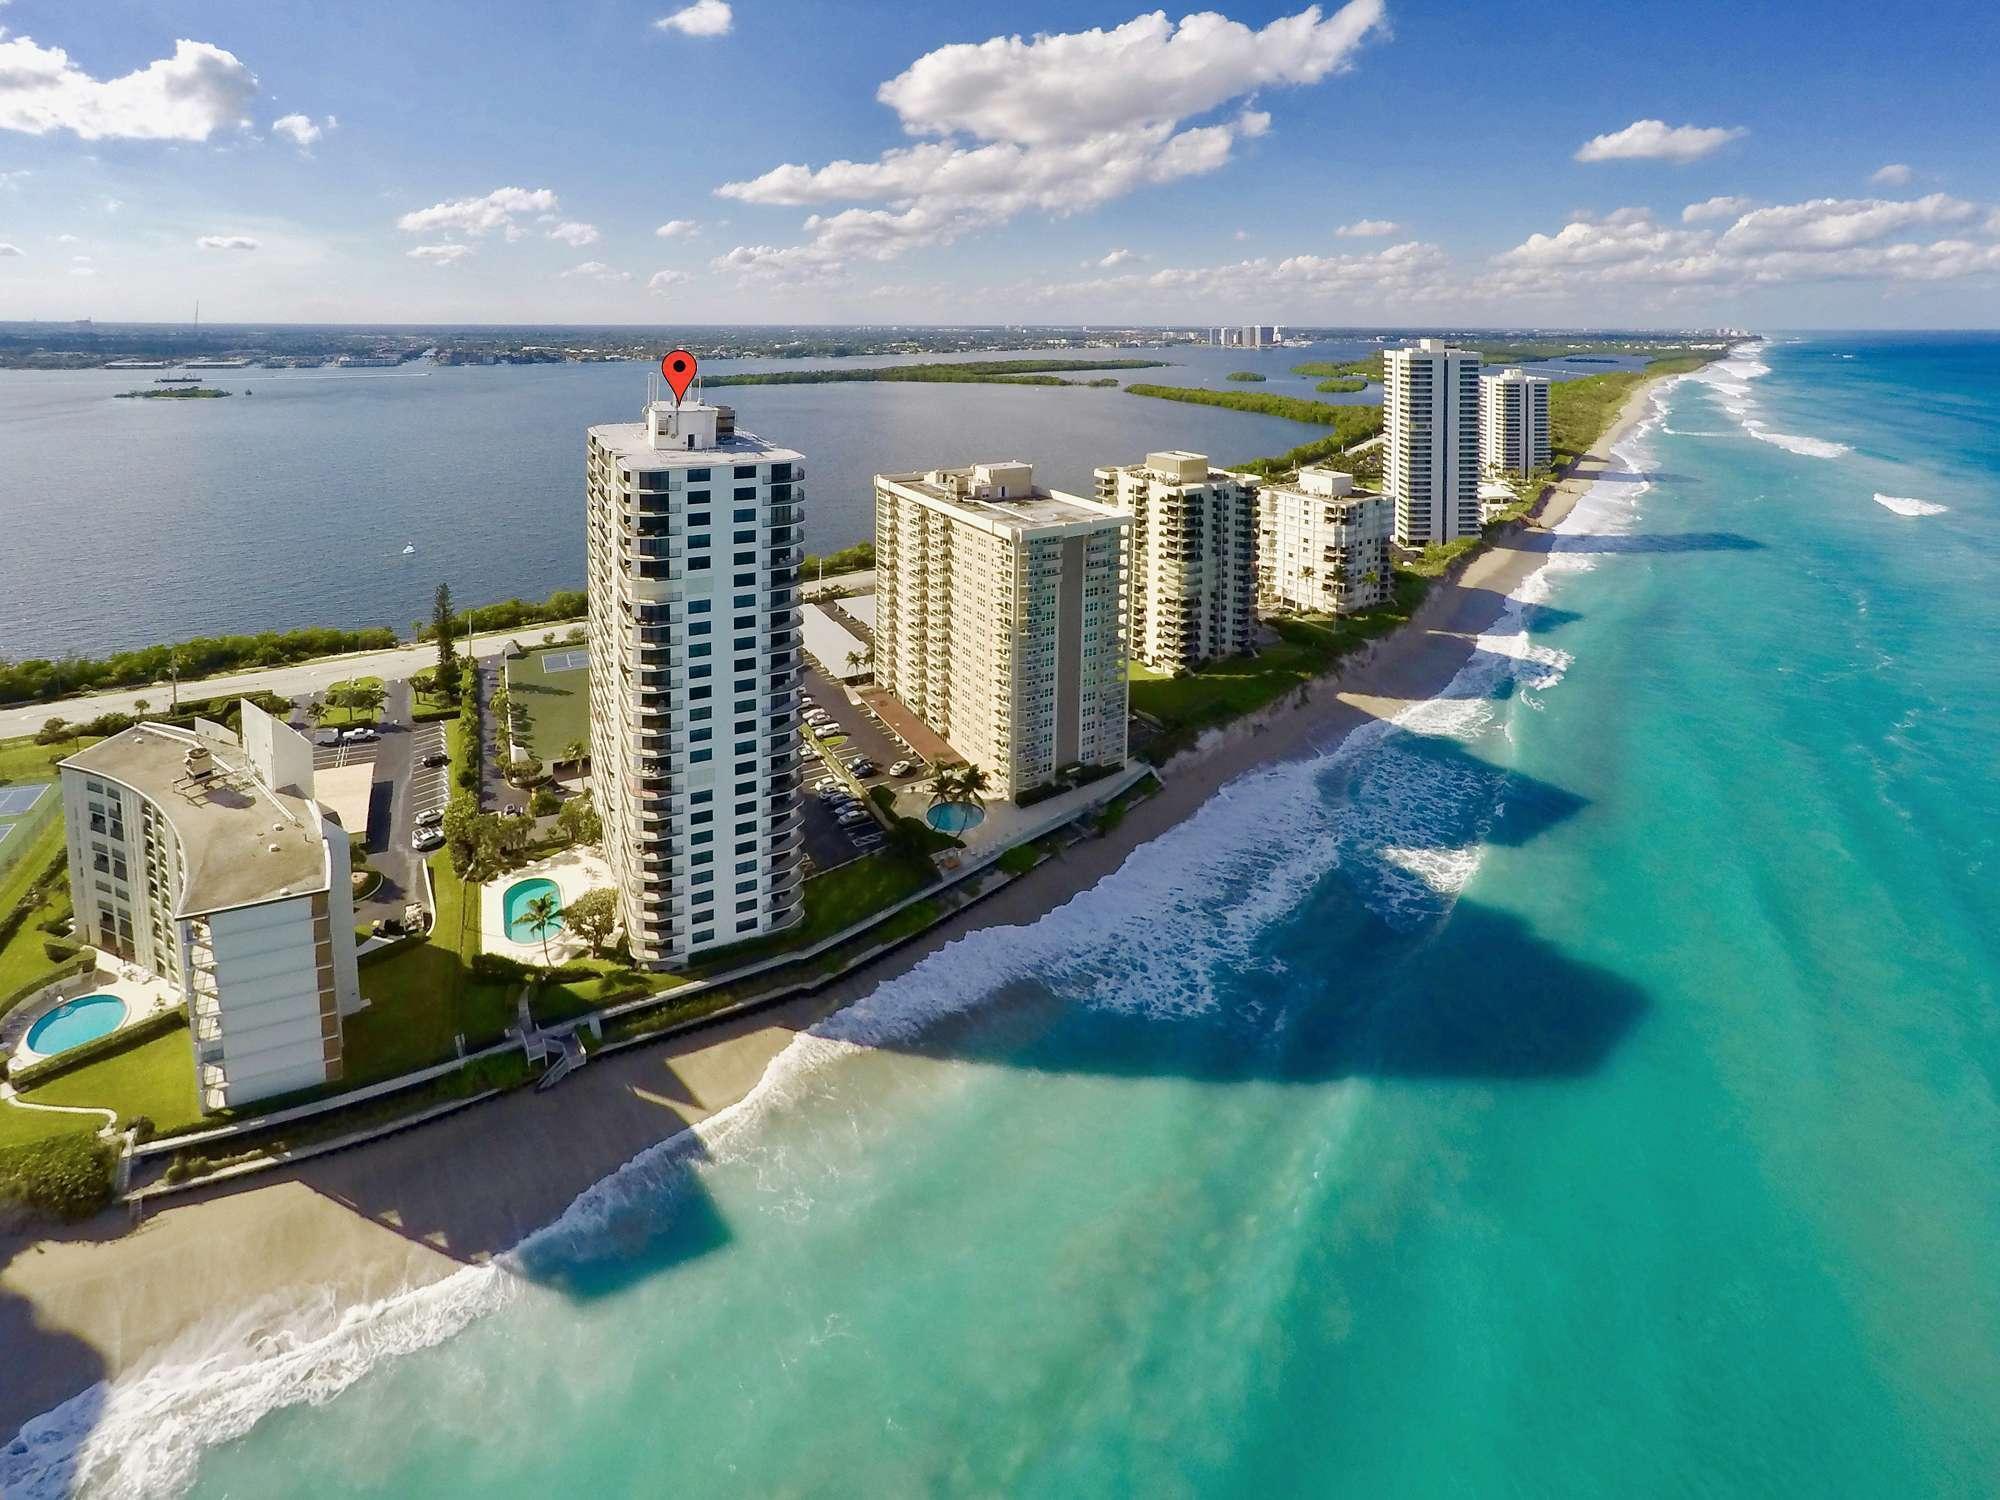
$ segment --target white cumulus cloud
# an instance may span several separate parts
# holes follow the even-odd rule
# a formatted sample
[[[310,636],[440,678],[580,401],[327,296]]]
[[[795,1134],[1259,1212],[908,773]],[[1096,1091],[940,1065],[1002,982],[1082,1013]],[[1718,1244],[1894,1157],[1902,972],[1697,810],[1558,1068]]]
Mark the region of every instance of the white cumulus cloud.
[[[647,283],[647,290],[654,294],[665,294],[673,287],[686,283],[692,279],[689,273],[677,270],[661,270],[652,274]]]
[[[0,257],[21,257],[23,253],[18,246],[4,242],[0,242]]]
[[[1184,123],[1269,88],[1312,84],[1347,68],[1363,41],[1384,28],[1382,0],[1352,0],[1328,16],[1316,5],[1256,29],[1209,11],[1174,20],[1157,11],[1112,28],[948,45],[925,54],[876,92],[916,143],[889,149],[872,161],[836,160],[818,167],[792,162],[717,189],[719,196],[757,204],[794,206],[863,205],[807,219],[808,243],[793,247],[742,246],[715,261],[718,268],[788,278],[836,274],[850,259],[887,260],[919,245],[942,244],[1032,211],[1061,215],[1082,211],[1146,187],[1215,171],[1230,160],[1237,143],[1265,135],[1271,115],[1247,106],[1221,122]]]
[[[1395,234],[1402,228],[1396,221],[1364,218],[1338,227],[1335,231],[1336,236],[1353,238],[1384,237]]]
[[[594,225],[584,222],[570,221],[561,223],[548,231],[548,238],[562,242],[574,248],[580,248],[596,243],[602,237]]]
[[[1111,268],[1137,259],[1135,252],[1128,248],[1121,247],[1112,250],[1094,263],[1099,268]]]
[[[418,246],[405,253],[409,258],[432,265],[443,266],[455,265],[474,253],[473,247],[465,245],[448,243]]]
[[[561,278],[583,278],[594,279],[608,284],[628,282],[632,279],[630,273],[618,270],[600,261],[587,261],[560,273]]]
[[[254,238],[242,235],[230,235],[212,234],[200,236],[195,243],[201,248],[211,250],[240,251],[254,251],[260,247],[260,242]]]
[[[321,139],[324,132],[308,115],[294,113],[282,116],[272,122],[271,129],[273,134],[286,137],[302,150],[308,148]]]
[[[1906,186],[1912,181],[1914,173],[1909,165],[1901,163],[1889,163],[1877,169],[1868,179],[1869,183],[1876,186],[1899,187]]]
[[[715,37],[729,34],[733,23],[733,10],[727,0],[697,0],[691,4],[653,22],[655,29],[678,32],[691,37]]]
[[[1695,223],[1724,218],[1734,219],[1754,206],[1754,199],[1742,196],[1715,196],[1702,201],[1684,206],[1681,217],[1683,223]]]
[[[410,233],[453,232],[480,235],[499,229],[519,229],[514,222],[517,216],[554,212],[559,205],[556,193],[546,188],[530,190],[517,187],[502,187],[481,197],[471,197],[439,203],[428,208],[405,213],[396,221],[399,228]]]
[[[1724,243],[1737,249],[1839,249],[1874,241],[1893,233],[1912,228],[1965,223],[1979,214],[1974,204],[1939,193],[1913,200],[1837,199],[1826,198],[1754,210],[1741,216],[1724,235]]]
[[[248,106],[259,90],[255,74],[233,54],[206,42],[178,39],[173,55],[116,78],[99,80],[78,69],[61,48],[43,48],[26,36],[0,38],[0,129],[41,135],[67,129],[83,140],[113,139],[207,141],[215,132],[242,125]]]
[[[1748,132],[1741,127],[1670,126],[1658,119],[1641,119],[1616,132],[1595,136],[1576,151],[1575,159],[1583,163],[1619,160],[1660,160],[1684,164],[1705,157]]]
[[[697,221],[686,219],[672,219],[658,226],[654,232],[656,236],[665,239],[689,236],[696,232],[699,227]]]

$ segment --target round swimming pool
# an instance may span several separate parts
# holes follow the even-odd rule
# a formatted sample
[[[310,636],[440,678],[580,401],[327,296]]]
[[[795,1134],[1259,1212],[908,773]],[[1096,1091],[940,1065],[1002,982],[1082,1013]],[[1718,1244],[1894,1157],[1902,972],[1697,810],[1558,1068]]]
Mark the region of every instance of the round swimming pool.
[[[562,903],[561,890],[554,881],[545,877],[536,877],[514,883],[503,895],[503,915],[506,934],[513,941],[525,944],[537,944],[562,929],[562,922],[558,917],[545,933],[534,922],[529,913],[529,905],[543,894],[553,898],[559,909]]]
[[[928,809],[925,819],[934,830],[955,836],[979,825],[985,817],[984,809],[971,802],[951,801],[937,804]]]
[[[52,1055],[107,1035],[116,1030],[126,1019],[128,1007],[122,999],[109,993],[88,995],[66,1002],[39,1018],[28,1031],[26,1042],[29,1049],[44,1056]]]

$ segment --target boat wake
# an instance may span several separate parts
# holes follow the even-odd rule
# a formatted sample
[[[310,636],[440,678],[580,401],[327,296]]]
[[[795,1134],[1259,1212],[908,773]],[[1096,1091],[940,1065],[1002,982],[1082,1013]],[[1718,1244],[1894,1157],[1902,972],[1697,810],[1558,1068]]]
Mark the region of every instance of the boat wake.
[[[1214,1011],[1227,981],[1251,970],[1283,967],[1261,944],[1270,927],[1309,899],[1318,881],[1340,877],[1376,918],[1401,931],[1444,920],[1480,865],[1486,835],[1505,806],[1509,776],[1487,756],[1461,753],[1476,742],[1503,751],[1516,707],[1532,712],[1570,667],[1570,655],[1533,637],[1535,615],[1568,575],[1597,567],[1605,535],[1631,529],[1648,489],[1645,438],[1664,418],[1664,392],[1655,392],[1653,415],[1612,451],[1621,469],[1594,487],[1558,529],[1545,564],[1517,589],[1443,692],[1388,719],[1374,719],[1310,756],[1256,769],[1227,784],[1193,816],[1144,846],[1112,874],[1031,924],[973,930],[790,1041],[747,1097],[680,1136],[649,1149],[581,1194],[559,1218],[498,1259],[376,1303],[337,1309],[328,1297],[284,1309],[259,1308],[182,1340],[141,1368],[98,1386],[29,1424],[0,1456],[0,1493],[33,1497],[172,1495],[193,1484],[204,1448],[241,1436],[272,1410],[330,1401],[384,1361],[433,1346],[524,1297],[556,1295],[536,1285],[548,1269],[619,1256],[675,1215],[684,1185],[745,1155],[772,1114],[800,1107],[821,1071],[859,1053],[914,1040],[945,1017],[985,1006],[1007,987],[1029,979],[1081,1004],[1168,1019]]]

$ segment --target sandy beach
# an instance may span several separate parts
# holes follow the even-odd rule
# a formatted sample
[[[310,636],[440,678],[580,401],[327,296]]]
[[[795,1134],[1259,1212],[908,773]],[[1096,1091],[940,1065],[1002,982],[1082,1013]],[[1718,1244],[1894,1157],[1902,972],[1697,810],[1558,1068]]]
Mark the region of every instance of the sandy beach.
[[[198,1193],[135,1224],[120,1212],[53,1234],[0,1237],[0,1344],[7,1356],[0,1386],[0,1434],[99,1382],[162,1358],[175,1361],[224,1322],[233,1340],[386,1297],[502,1253],[632,1157],[744,1098],[795,1033],[975,928],[1031,922],[1117,869],[1132,851],[1194,813],[1223,785],[1248,771],[1329,745],[1371,718],[1389,717],[1440,692],[1551,548],[1550,534],[1612,462],[1606,455],[1645,414],[1657,381],[1637,387],[1613,427],[1529,520],[1435,586],[1415,619],[1306,693],[1212,735],[1166,768],[1163,792],[1136,807],[1110,835],[1083,844],[874,965],[811,996],[673,1042],[603,1057],[557,1091],[517,1092],[398,1136],[254,1178],[255,1186]]]

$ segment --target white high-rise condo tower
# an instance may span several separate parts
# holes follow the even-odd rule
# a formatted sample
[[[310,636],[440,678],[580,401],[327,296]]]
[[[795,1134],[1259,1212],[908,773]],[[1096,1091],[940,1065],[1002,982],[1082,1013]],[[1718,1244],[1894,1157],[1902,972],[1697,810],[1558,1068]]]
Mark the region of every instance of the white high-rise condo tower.
[[[1482,465],[1488,473],[1531,473],[1551,464],[1550,411],[1550,383],[1546,377],[1530,375],[1519,368],[1510,368],[1480,378],[1480,440]]]
[[[1479,354],[1447,347],[1442,340],[1424,339],[1414,346],[1384,350],[1384,490],[1395,503],[1395,541],[1411,549],[1479,533],[1483,521],[1479,493]]]
[[[1072,766],[1123,765],[1127,745],[1126,550],[1131,518],[1089,500],[1035,487],[1030,463],[1012,462],[876,476],[876,679],[960,755],[989,774],[992,792],[1008,798],[1041,785]]]
[[[308,740],[245,700],[240,736],[219,723],[197,719],[192,730],[143,722],[60,762],[70,880],[78,938],[176,985],[187,1005],[200,1106],[210,1112],[337,1081],[343,1077],[343,1017],[360,1009],[348,831],[314,799],[314,754]]]
[[[803,457],[735,429],[733,409],[690,402],[650,402],[641,422],[591,427],[587,439],[587,522],[592,790],[633,958],[653,968],[797,923],[803,917],[797,726],[801,663],[796,581],[802,515]]]
[[[1211,468],[1205,455],[1181,451],[1149,452],[1143,463],[1095,470],[1098,502],[1132,517],[1129,598],[1131,656],[1154,670],[1177,674],[1211,658],[1250,653],[1255,648],[1255,526],[1257,477]]]

